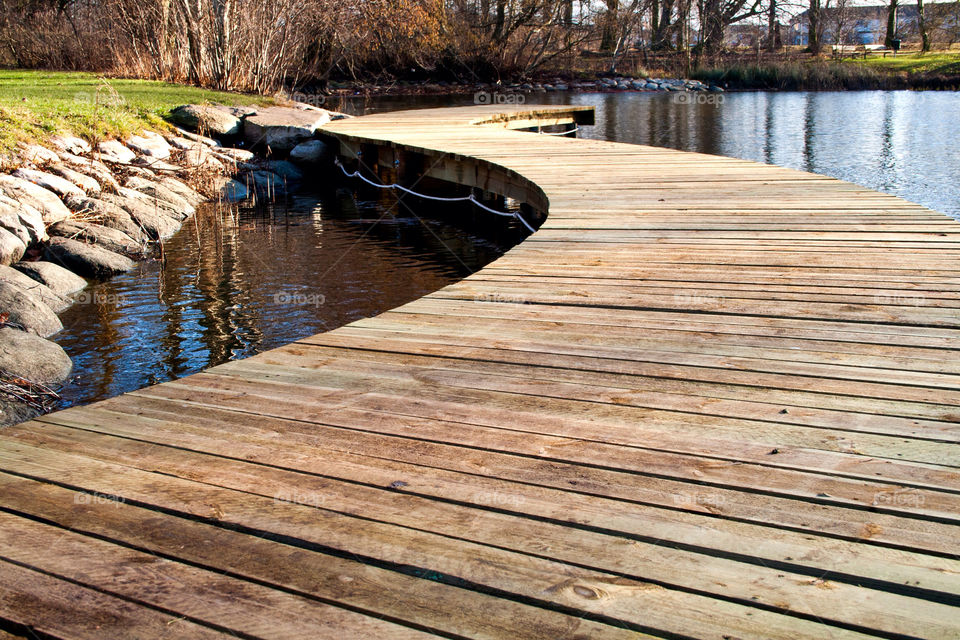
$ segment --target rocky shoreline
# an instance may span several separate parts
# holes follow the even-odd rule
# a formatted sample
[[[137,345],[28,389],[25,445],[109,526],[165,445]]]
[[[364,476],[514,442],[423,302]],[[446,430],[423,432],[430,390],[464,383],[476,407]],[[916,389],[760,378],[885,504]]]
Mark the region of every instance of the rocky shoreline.
[[[0,174],[0,426],[22,422],[56,407],[56,387],[70,378],[73,363],[51,337],[63,328],[57,315],[72,305],[86,301],[83,291],[89,284],[135,268],[136,261],[160,258],[163,244],[206,202],[254,202],[275,199],[296,188],[307,170],[332,159],[328,147],[314,137],[321,124],[345,116],[306,105],[257,108],[185,105],[173,111],[169,119],[177,127],[160,132],[145,131],[122,140],[106,140],[92,146],[88,141],[68,135],[53,136],[45,146],[21,144],[8,172]]]

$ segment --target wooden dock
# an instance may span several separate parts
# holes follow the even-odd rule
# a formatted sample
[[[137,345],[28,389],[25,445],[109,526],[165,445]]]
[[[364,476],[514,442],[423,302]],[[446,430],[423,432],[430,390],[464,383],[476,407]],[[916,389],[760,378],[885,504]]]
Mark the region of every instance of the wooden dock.
[[[580,121],[589,114],[562,108],[511,108],[507,118],[492,106],[372,115],[329,125],[345,156],[419,172],[515,197],[550,215],[540,230],[479,273],[400,308],[245,360],[0,431],[0,635],[69,638],[579,638],[960,638],[960,224],[921,206],[833,179],[745,161],[646,147],[511,131],[511,127]]]

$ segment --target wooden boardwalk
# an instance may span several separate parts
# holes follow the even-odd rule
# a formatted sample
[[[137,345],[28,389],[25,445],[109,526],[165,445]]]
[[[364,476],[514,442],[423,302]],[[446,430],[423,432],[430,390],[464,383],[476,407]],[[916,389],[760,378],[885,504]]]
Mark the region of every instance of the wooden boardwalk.
[[[829,178],[744,161],[639,146],[551,137],[474,124],[496,108],[465,108],[371,116],[329,125],[346,150],[381,145],[383,153],[418,150],[435,171],[460,171],[465,182],[492,186],[512,175],[512,187],[549,203],[549,218],[538,232],[478,274],[402,307],[240,362],[0,431],[0,630],[68,638],[592,638],[960,638],[960,224],[926,208]],[[519,121],[553,117],[517,108]]]

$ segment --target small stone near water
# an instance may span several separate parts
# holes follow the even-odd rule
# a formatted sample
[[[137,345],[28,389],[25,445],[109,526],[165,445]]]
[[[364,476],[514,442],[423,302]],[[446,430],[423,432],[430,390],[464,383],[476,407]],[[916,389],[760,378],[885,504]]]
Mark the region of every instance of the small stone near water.
[[[136,153],[116,140],[107,140],[99,143],[97,147],[100,157],[103,161],[118,164],[131,164],[136,157]]]
[[[222,147],[216,150],[216,154],[220,156],[224,156],[228,159],[238,162],[250,162],[256,157],[254,153],[248,150],[228,147]]]
[[[284,160],[278,160],[276,161],[270,161],[266,163],[266,169],[280,177],[282,182],[289,184],[296,183],[303,179],[303,173],[301,169],[291,162]]]
[[[101,199],[91,198],[69,198],[65,201],[78,215],[95,220],[99,224],[122,232],[132,238],[136,243],[147,243],[150,239],[126,211],[119,206]],[[106,194],[107,196],[118,197],[112,194]]]
[[[311,140],[297,145],[290,153],[290,159],[295,162],[313,164],[332,161],[333,155],[331,149],[323,142],[319,140]]]
[[[136,177],[131,177],[126,182],[124,186],[128,189],[134,190],[152,198],[170,204],[175,212],[175,216],[182,220],[194,214],[196,210],[192,204],[172,190],[160,183]]]
[[[133,269],[135,264],[132,260],[124,256],[95,245],[68,238],[58,237],[52,237],[45,253],[47,260],[55,262],[84,277],[102,279]]]
[[[158,182],[161,186],[166,188],[178,195],[195,207],[203,203],[206,199],[195,190],[178,179],[171,177],[164,177]]]
[[[146,254],[147,248],[145,244],[139,243],[122,231],[97,224],[89,223],[83,223],[72,220],[67,220],[51,226],[48,231],[51,236],[56,236],[82,240],[96,245],[113,252],[123,255],[138,257]]]
[[[6,282],[19,287],[38,297],[40,301],[56,313],[60,313],[71,305],[72,301],[64,296],[57,293],[45,285],[35,280],[26,274],[10,266],[0,265],[0,282]]]
[[[1,327],[0,332],[0,369],[6,372],[36,383],[47,385],[56,385],[66,380],[71,373],[72,363],[63,349],[55,343],[30,333],[9,327]]]
[[[223,111],[211,106],[201,105],[183,105],[173,110],[168,118],[171,122],[191,130],[219,137],[237,135],[241,128],[241,119],[234,115]]]
[[[13,172],[12,176],[30,181],[34,184],[54,193],[58,196],[62,197],[69,194],[83,194],[83,190],[68,180],[50,173],[29,169],[21,168]]]
[[[116,205],[128,213],[130,217],[151,240],[162,240],[171,237],[181,226],[179,221],[165,214],[157,207],[152,206],[149,197],[121,187],[121,194],[105,194],[102,199],[107,203]],[[125,192],[130,192],[140,197],[129,197],[124,195]]]
[[[155,159],[163,160],[169,158],[172,150],[170,145],[161,135],[148,131],[138,135],[130,136],[125,142],[127,147],[139,154],[145,156]]]
[[[13,200],[29,205],[40,212],[43,220],[47,224],[52,224],[60,221],[70,216],[70,211],[56,194],[27,180],[8,175],[0,175],[0,192]]]
[[[240,182],[234,179],[228,178],[225,176],[218,176],[214,181],[214,189],[219,192],[221,196],[226,202],[233,203],[240,202],[246,200],[250,197],[248,189]]]
[[[209,147],[219,147],[221,146],[220,142],[212,138],[206,137],[193,132],[187,131],[178,127],[174,127],[181,137],[194,142],[198,142]]]
[[[0,264],[9,265],[14,263],[21,259],[26,251],[26,244],[16,235],[6,228],[0,227]]]
[[[100,193],[102,189],[100,184],[95,178],[75,170],[69,168],[62,164],[57,164],[46,167],[50,173],[66,180],[86,193],[92,195],[96,195]]]
[[[0,281],[0,308],[7,314],[9,323],[21,327],[25,330],[44,337],[54,334],[62,329],[62,325],[55,313],[36,296],[24,289],[8,282]]]
[[[13,267],[62,296],[67,296],[83,290],[87,285],[87,281],[64,267],[54,263],[45,261],[33,261],[29,262],[19,262]]]

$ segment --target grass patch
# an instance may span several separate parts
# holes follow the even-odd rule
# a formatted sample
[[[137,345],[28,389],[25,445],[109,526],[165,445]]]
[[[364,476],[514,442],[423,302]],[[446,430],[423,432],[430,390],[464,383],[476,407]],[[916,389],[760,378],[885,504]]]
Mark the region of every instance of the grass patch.
[[[185,103],[207,103],[237,105],[258,105],[271,103],[273,99],[263,96],[213,91],[200,88],[153,81],[105,78],[89,73],[0,70],[0,153],[8,152],[19,142],[40,142],[57,133],[71,133],[95,142],[108,138],[128,136],[145,128],[162,129],[169,127],[162,118],[172,109]]]
[[[854,64],[886,72],[914,74],[960,75],[960,53],[934,52],[921,55],[917,53],[905,53],[899,54],[895,57],[889,54],[885,57],[869,57],[865,60],[851,59],[845,60],[845,64]]]

